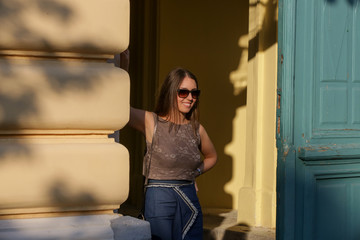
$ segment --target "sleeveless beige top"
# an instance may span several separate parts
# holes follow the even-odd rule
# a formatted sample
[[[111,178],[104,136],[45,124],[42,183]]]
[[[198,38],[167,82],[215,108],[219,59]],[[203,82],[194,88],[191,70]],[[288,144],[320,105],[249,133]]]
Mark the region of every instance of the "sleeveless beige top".
[[[150,164],[150,168],[148,172],[148,179],[167,180],[188,180],[192,181],[195,179],[196,169],[200,166],[202,162],[199,149],[200,145],[200,140],[199,129],[197,128],[195,133],[191,124],[192,123],[181,125],[174,125],[170,132],[169,129],[172,123],[164,120],[154,114],[154,118],[157,119],[157,124],[153,139],[153,143],[147,142],[147,151],[144,157],[143,172],[145,177]]]

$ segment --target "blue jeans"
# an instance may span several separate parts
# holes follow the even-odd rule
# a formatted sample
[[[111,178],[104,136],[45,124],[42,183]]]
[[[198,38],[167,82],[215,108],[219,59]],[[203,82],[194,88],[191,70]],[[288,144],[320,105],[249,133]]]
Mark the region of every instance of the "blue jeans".
[[[202,212],[195,188],[194,183],[188,181],[154,180],[149,180],[149,183],[146,189],[145,202],[145,219],[150,222],[152,235],[152,239],[157,240],[201,240],[203,233],[203,227]]]

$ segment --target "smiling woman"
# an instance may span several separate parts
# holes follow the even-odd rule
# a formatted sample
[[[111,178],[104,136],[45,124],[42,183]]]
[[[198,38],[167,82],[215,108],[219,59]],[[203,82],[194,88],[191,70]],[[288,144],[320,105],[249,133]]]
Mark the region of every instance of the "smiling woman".
[[[144,158],[143,166],[143,174],[145,178],[145,219],[150,222],[153,239],[182,239],[186,236],[190,239],[202,239],[203,228],[202,213],[197,194],[195,178],[209,170],[216,164],[217,156],[215,149],[203,126],[198,121],[197,110],[200,92],[195,75],[186,69],[176,68],[168,74],[161,88],[155,112],[150,112],[138,109],[131,108],[129,125],[145,135],[147,146],[147,151]],[[201,154],[205,158],[201,161]]]

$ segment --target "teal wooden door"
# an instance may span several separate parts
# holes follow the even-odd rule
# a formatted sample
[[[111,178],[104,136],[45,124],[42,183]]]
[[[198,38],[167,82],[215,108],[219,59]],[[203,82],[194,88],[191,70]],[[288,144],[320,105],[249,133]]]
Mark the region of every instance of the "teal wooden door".
[[[303,239],[310,240],[349,239],[360,240],[360,12],[360,0],[279,0],[279,48],[277,134],[278,160],[277,185],[277,239]]]

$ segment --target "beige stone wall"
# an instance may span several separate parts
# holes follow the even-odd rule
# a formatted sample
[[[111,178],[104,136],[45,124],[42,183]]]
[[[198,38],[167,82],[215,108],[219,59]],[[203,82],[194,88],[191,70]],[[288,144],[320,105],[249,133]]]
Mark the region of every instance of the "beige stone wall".
[[[106,1],[96,0],[79,1],[63,0],[52,1],[48,0],[0,0],[0,20],[1,24],[0,49],[0,216],[19,214],[52,213],[56,212],[113,210],[126,200],[128,192],[129,160],[127,149],[107,136],[125,125],[128,120],[130,83],[128,74],[116,66],[113,55],[121,52],[127,48],[129,39],[129,0],[110,0]]]

